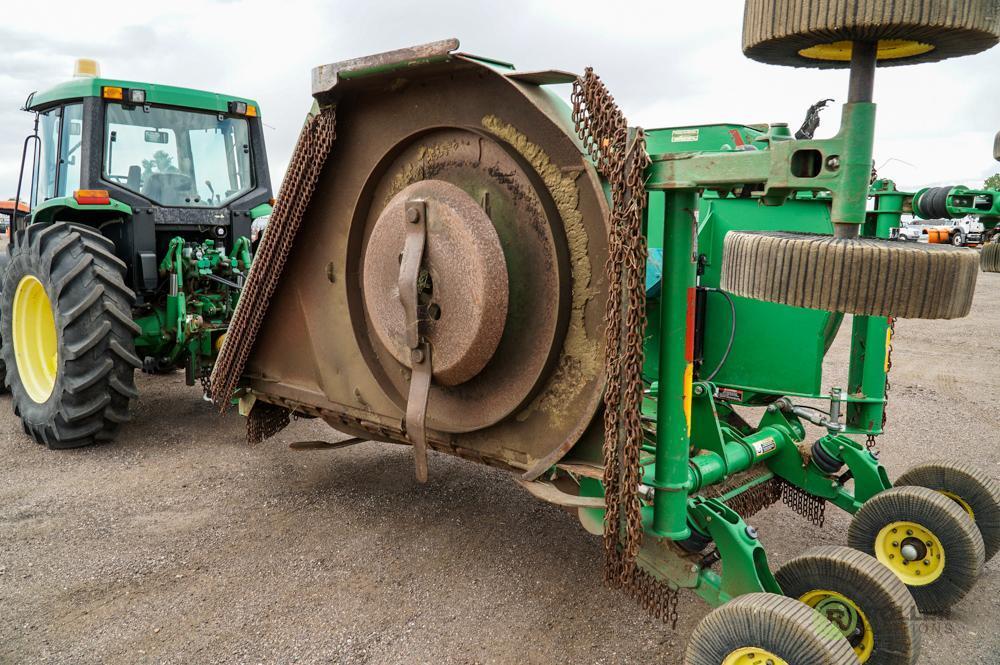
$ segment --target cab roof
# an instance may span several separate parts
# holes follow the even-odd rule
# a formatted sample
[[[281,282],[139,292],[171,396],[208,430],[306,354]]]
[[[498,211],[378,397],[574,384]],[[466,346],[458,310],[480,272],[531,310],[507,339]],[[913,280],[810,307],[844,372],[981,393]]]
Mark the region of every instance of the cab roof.
[[[225,113],[229,111],[229,102],[233,101],[244,102],[257,108],[259,116],[259,106],[256,101],[247,98],[167,85],[93,77],[77,77],[59,84],[47,90],[33,94],[28,103],[27,109],[31,111],[43,110],[58,103],[89,97],[102,97],[102,87],[107,86],[145,90],[147,103],[180,107]]]

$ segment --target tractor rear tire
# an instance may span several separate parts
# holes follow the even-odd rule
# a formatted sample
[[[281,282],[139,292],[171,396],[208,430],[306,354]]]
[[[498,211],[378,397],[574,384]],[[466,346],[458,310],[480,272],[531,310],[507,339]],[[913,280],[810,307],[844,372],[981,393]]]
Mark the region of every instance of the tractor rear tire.
[[[980,255],[980,267],[983,272],[1000,272],[1000,242],[994,241],[983,245]]]
[[[880,0],[804,0],[800,3],[781,0],[747,0],[744,13],[743,50],[747,57],[764,63],[819,68],[843,68],[850,65],[852,41],[879,42],[878,65],[887,66],[932,62],[981,52],[995,45],[1000,37],[1000,15],[994,0],[896,0],[891,3]]]
[[[775,572],[775,577],[785,594],[806,604],[823,614],[843,632],[863,665],[912,665],[918,661],[920,651],[919,610],[904,583],[873,557],[853,549],[839,546],[821,546],[812,548],[788,562]]]
[[[853,517],[848,533],[848,546],[873,556],[895,573],[908,587],[921,613],[939,613],[948,610],[966,595],[975,584],[982,570],[985,550],[981,534],[970,516],[952,500],[937,492],[923,487],[899,486],[885,491],[869,499]]]
[[[3,279],[10,262],[10,245],[8,241],[6,249],[0,253],[0,288],[2,288]],[[2,354],[0,354],[0,393],[4,393],[8,392],[6,378],[6,364],[3,359]],[[2,334],[0,334],[0,346],[2,346]]]
[[[768,593],[750,593],[738,597],[709,613],[693,631],[685,654],[684,665],[718,665],[723,662],[782,662],[792,665],[857,665],[858,661],[852,648],[840,632],[815,610],[795,599]]]
[[[129,420],[129,401],[137,396],[133,371],[141,365],[134,351],[134,337],[139,331],[130,314],[135,295],[123,282],[124,265],[113,253],[114,245],[90,227],[59,223],[31,226],[17,234],[0,294],[0,330],[3,342],[0,354],[8,369],[6,380],[11,390],[13,408],[27,434],[52,449],[79,447],[112,438],[119,424]]]
[[[970,311],[978,270],[975,250],[955,247],[871,239],[838,239],[831,236],[780,232],[731,231],[724,239],[721,289],[739,296],[800,307],[862,315],[930,319],[948,319],[966,316]]]
[[[989,561],[1000,549],[1000,484],[973,464],[945,461],[941,462],[922,464],[907,471],[895,480],[894,486],[915,486],[928,488],[939,492],[955,501],[975,522],[983,538],[985,549],[985,560]]]

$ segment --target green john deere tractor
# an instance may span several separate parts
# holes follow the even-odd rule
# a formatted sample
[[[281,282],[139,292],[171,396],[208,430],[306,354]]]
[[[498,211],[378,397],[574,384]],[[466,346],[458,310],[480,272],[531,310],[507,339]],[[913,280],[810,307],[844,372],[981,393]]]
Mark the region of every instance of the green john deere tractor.
[[[25,141],[18,190],[20,195],[26,165],[30,167],[30,213],[15,220],[1,268],[2,355],[14,410],[28,435],[52,448],[77,447],[112,438],[119,424],[129,420],[129,401],[137,396],[134,373],[138,368],[152,373],[184,368],[188,384],[205,383],[228,326],[251,263],[251,226],[271,214],[271,191],[258,104],[249,99],[168,86],[100,78],[94,61],[80,61],[74,79],[28,97],[24,110],[34,114],[34,130]]]

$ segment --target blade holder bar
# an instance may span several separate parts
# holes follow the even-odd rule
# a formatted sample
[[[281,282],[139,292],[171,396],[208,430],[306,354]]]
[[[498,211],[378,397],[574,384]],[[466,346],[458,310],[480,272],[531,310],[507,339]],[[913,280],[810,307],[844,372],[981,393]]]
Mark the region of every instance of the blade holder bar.
[[[421,324],[423,318],[419,301],[420,291],[420,274],[425,255],[427,206],[424,199],[408,200],[404,208],[406,232],[398,279],[400,301],[404,311],[406,344],[410,348],[411,374],[405,419],[406,435],[413,447],[416,480],[422,483],[426,482],[428,476],[426,434],[426,418],[427,404],[432,378],[431,347],[424,337]]]

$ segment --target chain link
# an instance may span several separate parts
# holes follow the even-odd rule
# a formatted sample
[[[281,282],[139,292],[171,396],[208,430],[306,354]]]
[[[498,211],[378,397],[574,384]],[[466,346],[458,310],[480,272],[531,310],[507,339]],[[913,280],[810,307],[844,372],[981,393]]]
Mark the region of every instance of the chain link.
[[[222,409],[226,409],[238,384],[271,299],[275,291],[294,240],[334,141],[336,119],[334,107],[324,107],[317,114],[308,118],[301,132],[280,190],[271,218],[265,231],[234,314],[224,343],[211,376],[211,396],[214,403]],[[254,432],[269,432],[271,427],[262,427]]]
[[[892,368],[892,361],[893,341],[895,337],[895,330],[896,320],[893,316],[888,318],[889,328],[889,341],[886,353],[886,371],[884,391],[884,399],[881,426],[882,433],[884,433],[887,420],[887,409],[891,385],[889,375]],[[866,440],[866,448],[878,455],[876,435],[872,434],[868,434]]]
[[[826,501],[822,498],[811,494],[806,491],[780,479],[782,501],[795,512],[809,521],[817,527],[822,527],[825,522],[825,513]]]
[[[611,192],[611,209],[606,270],[609,288],[606,316],[606,383],[604,420],[605,436],[603,449],[606,514],[604,537],[605,581],[609,586],[625,590],[653,615],[676,626],[678,592],[640,568],[636,562],[643,535],[640,497],[638,491],[641,471],[640,450],[643,439],[641,408],[643,395],[642,370],[646,315],[645,276],[647,252],[642,223],[647,200],[643,177],[650,160],[645,148],[645,135],[641,128],[630,131],[626,119],[602,81],[590,68],[575,81],[572,96],[572,116],[578,136],[601,175],[608,181]]]
[[[290,413],[288,409],[258,400],[252,408],[247,418],[247,443],[255,444],[259,443],[279,432],[289,424],[290,418]]]

